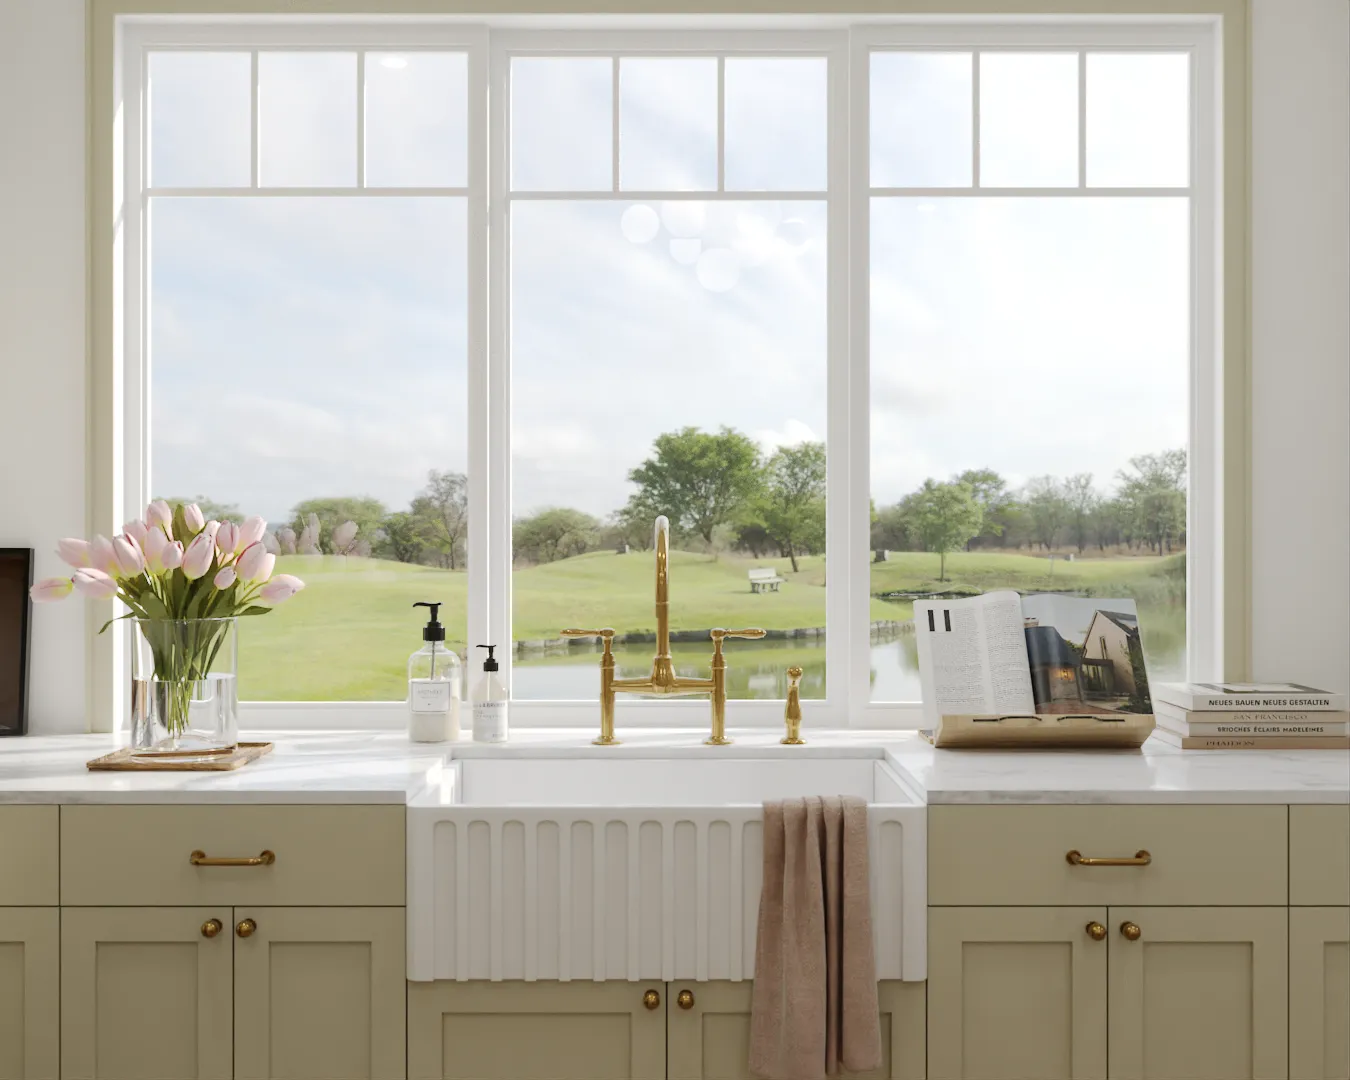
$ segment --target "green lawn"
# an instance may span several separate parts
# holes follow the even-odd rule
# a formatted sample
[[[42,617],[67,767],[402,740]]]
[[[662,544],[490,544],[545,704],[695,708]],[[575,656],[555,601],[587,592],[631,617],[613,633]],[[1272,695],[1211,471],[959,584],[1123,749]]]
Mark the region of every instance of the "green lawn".
[[[289,556],[278,559],[278,571],[296,574],[308,583],[303,593],[268,615],[242,620],[241,693],[249,700],[391,700],[404,696],[407,655],[419,646],[425,612],[410,607],[417,600],[441,601],[449,638],[463,643],[466,574],[381,560],[322,556]],[[800,559],[800,573],[792,574],[788,561],[706,556],[676,551],[671,560],[672,629],[754,625],[776,630],[825,625],[824,557]],[[975,552],[947,556],[948,583],[937,585],[937,555],[899,552],[872,568],[872,592],[935,590],[942,587],[1090,590],[1099,595],[1126,594],[1143,598],[1173,593],[1184,578],[1181,557],[1056,560],[1052,582],[1047,559],[1021,554]],[[654,629],[653,603],[654,569],[652,553],[634,552],[624,556],[602,551],[518,571],[514,574],[515,639],[553,639],[564,626],[612,626],[621,631]],[[746,572],[750,567],[770,565],[786,580],[778,593],[751,595]],[[911,605],[871,600],[873,620],[909,618]]]

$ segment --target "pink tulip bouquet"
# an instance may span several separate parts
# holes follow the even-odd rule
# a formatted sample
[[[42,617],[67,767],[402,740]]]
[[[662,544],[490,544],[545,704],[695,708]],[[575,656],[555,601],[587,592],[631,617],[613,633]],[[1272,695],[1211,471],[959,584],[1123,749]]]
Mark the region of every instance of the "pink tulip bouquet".
[[[130,610],[119,618],[135,619],[153,662],[153,681],[161,698],[153,707],[173,743],[188,728],[195,684],[208,680],[223,644],[232,637],[235,617],[265,614],[303,589],[305,583],[291,574],[274,574],[276,555],[267,550],[265,520],[255,516],[240,523],[207,521],[196,503],[171,506],[162,499],[148,505],[144,520],[130,521],[115,538],[65,539],[58,542],[59,556],[75,570],[71,577],[46,578],[32,587],[31,596],[37,602],[58,601],[76,591],[92,599],[119,599]]]

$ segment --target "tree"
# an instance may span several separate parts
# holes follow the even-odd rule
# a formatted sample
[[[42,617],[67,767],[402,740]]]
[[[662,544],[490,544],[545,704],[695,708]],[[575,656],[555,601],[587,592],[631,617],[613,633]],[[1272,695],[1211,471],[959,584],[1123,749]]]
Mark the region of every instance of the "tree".
[[[806,442],[793,446],[780,448],[771,456],[764,469],[763,492],[755,504],[767,533],[790,559],[793,572],[798,572],[797,554],[824,550],[825,534],[826,461],[825,445],[821,442]]]
[[[599,538],[600,522],[590,515],[574,509],[550,507],[518,519],[514,522],[512,536],[513,558],[535,563],[545,563],[581,554],[596,544]]]
[[[243,522],[244,516],[237,504],[220,503],[202,495],[198,495],[194,497],[169,497],[164,499],[171,507],[181,504],[195,503],[200,508],[206,520],[216,520],[221,522],[230,521],[238,524]]]
[[[992,469],[973,469],[964,471],[955,477],[956,481],[968,484],[983,513],[983,522],[981,530],[972,540],[982,537],[1002,537],[1009,525],[1008,512],[1014,501],[1011,493],[1007,490],[1006,481]]]
[[[1029,480],[1023,492],[1023,498],[1028,516],[1032,539],[1047,549],[1053,549],[1056,545],[1060,534],[1069,517],[1069,508],[1062,487],[1053,476],[1045,475]]]
[[[319,530],[316,539],[320,551],[329,554],[333,553],[331,538],[335,529],[350,520],[358,526],[358,534],[373,546],[377,541],[386,516],[386,509],[379,500],[369,497],[349,497],[316,498],[303,501],[293,508],[291,527],[297,535],[302,534],[311,515],[318,520]]]
[[[1093,512],[1100,500],[1092,485],[1092,473],[1072,475],[1064,481],[1062,488],[1068,514],[1068,521],[1079,555],[1083,553],[1091,531]]]
[[[424,544],[418,533],[418,523],[413,514],[405,511],[388,514],[382,526],[382,535],[375,549],[378,556],[392,558],[403,563],[415,563],[419,561],[424,551]]]
[[[625,512],[649,517],[666,514],[677,531],[696,534],[711,546],[716,526],[732,521],[743,506],[759,493],[761,484],[760,457],[756,444],[743,434],[725,426],[716,433],[705,433],[692,426],[658,436],[653,445],[654,455],[629,473],[628,479],[639,487]]]
[[[907,496],[905,500],[884,508],[877,512],[871,526],[870,544],[873,551],[896,550],[909,550],[916,542],[910,526],[909,502],[913,496]]]
[[[422,494],[414,503],[414,512],[429,526],[426,539],[445,555],[449,570],[458,569],[462,561],[457,557],[462,553],[467,533],[468,514],[467,501],[467,479],[466,474],[432,469],[428,474],[428,483]]]
[[[1122,470],[1118,475],[1120,483],[1119,496],[1135,535],[1145,540],[1160,555],[1184,538],[1186,518],[1186,479],[1187,461],[1185,450],[1170,450],[1155,454],[1138,455],[1130,460],[1130,471]]]
[[[970,485],[959,481],[940,484],[930,479],[925,481],[923,487],[908,498],[908,512],[916,536],[925,550],[936,552],[940,555],[939,581],[945,580],[945,557],[947,552],[955,550],[979,533],[983,522],[983,511]]]

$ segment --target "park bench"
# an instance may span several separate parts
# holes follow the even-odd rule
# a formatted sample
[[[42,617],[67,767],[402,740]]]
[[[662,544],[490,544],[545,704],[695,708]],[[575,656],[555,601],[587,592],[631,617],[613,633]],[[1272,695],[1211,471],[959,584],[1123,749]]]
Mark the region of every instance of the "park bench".
[[[749,580],[752,593],[759,593],[766,590],[777,592],[780,584],[784,582],[784,578],[780,577],[775,569],[769,568],[753,568],[748,571]]]

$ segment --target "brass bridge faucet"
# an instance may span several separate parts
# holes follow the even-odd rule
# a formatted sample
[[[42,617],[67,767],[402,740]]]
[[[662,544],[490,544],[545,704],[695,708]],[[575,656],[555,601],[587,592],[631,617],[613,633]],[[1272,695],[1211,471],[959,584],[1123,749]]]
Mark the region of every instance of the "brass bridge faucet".
[[[710,679],[676,676],[670,651],[669,622],[669,521],[664,515],[655,520],[656,581],[655,592],[655,609],[657,624],[657,649],[649,678],[615,679],[615,659],[612,652],[613,628],[561,630],[563,637],[600,637],[604,647],[601,663],[601,734],[592,742],[596,745],[618,745],[614,730],[615,699],[618,693],[649,695],[687,696],[709,694],[711,703],[711,732],[706,745],[727,745],[733,741],[725,734],[726,663],[723,653],[723,641],[727,638],[762,639],[767,632],[761,628],[730,630],[715,628],[710,631],[713,647]]]

